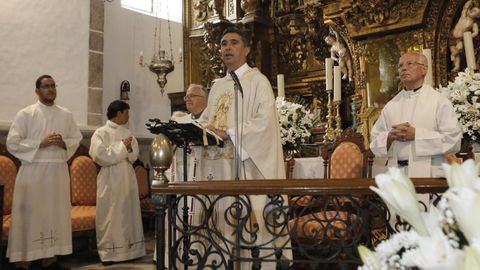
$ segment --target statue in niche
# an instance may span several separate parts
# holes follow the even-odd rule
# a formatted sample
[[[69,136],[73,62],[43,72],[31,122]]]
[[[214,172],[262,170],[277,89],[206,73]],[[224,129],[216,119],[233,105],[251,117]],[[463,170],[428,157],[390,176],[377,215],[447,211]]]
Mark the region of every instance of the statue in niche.
[[[472,31],[472,38],[478,36],[479,31],[479,27],[476,20],[480,18],[480,9],[476,1],[467,1],[463,7],[461,15],[458,21],[455,25],[451,33],[451,38],[449,43],[451,53],[450,58],[453,64],[452,72],[458,72],[460,69],[461,60],[460,55],[464,48],[463,39],[463,33],[468,31]]]
[[[346,47],[340,41],[338,33],[334,31],[332,31],[324,37],[324,41],[330,46],[331,58],[339,64],[342,74],[342,79],[350,81],[353,81],[353,76],[352,61],[350,53]]]

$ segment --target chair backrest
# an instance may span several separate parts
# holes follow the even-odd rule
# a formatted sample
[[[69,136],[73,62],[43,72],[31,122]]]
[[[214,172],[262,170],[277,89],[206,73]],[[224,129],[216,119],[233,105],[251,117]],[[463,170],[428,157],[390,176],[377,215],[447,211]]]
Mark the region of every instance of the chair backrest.
[[[137,160],[133,165],[136,176],[138,186],[139,198],[142,199],[149,197],[151,192],[150,190],[149,175],[148,170],[140,160]]]
[[[4,184],[3,210],[4,215],[7,215],[11,213],[11,210],[13,198],[13,192],[15,184],[16,176],[19,168],[22,163],[10,153],[6,149],[5,145],[0,144],[0,179]]]
[[[7,215],[11,213],[14,186],[17,173],[17,168],[12,160],[6,156],[0,155],[0,181],[2,181],[4,185],[3,209],[3,215]]]
[[[365,149],[363,137],[361,134],[354,132],[351,128],[347,128],[342,133],[333,144],[325,146],[322,150],[322,156],[324,160],[324,164],[325,168],[324,177],[333,179],[344,178],[370,178],[372,173],[372,168],[374,155],[369,149]]]
[[[96,205],[97,176],[97,169],[95,164],[91,158],[86,156],[79,156],[72,160],[70,167],[71,190],[72,198],[72,205]]]

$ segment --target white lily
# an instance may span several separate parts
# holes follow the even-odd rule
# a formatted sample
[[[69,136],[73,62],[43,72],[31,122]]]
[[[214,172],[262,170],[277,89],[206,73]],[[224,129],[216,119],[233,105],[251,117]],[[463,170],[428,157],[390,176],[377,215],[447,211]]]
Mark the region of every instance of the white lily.
[[[448,184],[450,188],[469,188],[474,187],[476,183],[479,179],[478,174],[479,168],[472,159],[468,159],[460,165],[456,163],[452,163],[451,165],[447,164],[442,164],[447,180]]]
[[[361,259],[365,266],[368,266],[368,269],[375,270],[379,270],[380,268],[380,262],[378,258],[373,251],[372,251],[365,246],[363,245],[359,245],[358,247],[358,251]]]
[[[480,256],[479,251],[474,248],[467,246],[464,248],[465,256],[464,269],[467,270],[475,270],[480,269]]]
[[[375,181],[378,187],[378,188],[371,186],[370,189],[379,195],[387,205],[391,212],[396,213],[406,220],[421,236],[429,236],[429,231],[426,227],[422,218],[420,206],[418,202],[413,184],[410,179],[405,176],[398,168],[389,168],[388,174],[380,174],[375,177]]]
[[[454,270],[458,269],[458,266],[463,264],[464,257],[462,251],[454,248],[450,245],[449,240],[439,227],[431,229],[430,236],[426,237],[420,237],[417,242],[418,246],[417,248],[406,250],[402,257],[402,264],[408,267],[417,267],[424,270]]]
[[[449,205],[460,229],[463,233],[469,242],[470,244],[476,239],[480,239],[480,231],[478,227],[480,223],[480,193],[475,191],[470,188],[464,188],[457,190],[451,190],[443,195],[448,199]]]

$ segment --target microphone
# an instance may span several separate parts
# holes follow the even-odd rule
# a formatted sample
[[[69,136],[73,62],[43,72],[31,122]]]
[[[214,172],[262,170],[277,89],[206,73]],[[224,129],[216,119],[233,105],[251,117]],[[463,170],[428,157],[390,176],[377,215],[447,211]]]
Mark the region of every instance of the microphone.
[[[239,91],[240,91],[242,98],[243,96],[243,90],[241,86],[240,82],[237,76],[234,71],[231,71],[229,72],[233,80],[235,85],[237,86]]]

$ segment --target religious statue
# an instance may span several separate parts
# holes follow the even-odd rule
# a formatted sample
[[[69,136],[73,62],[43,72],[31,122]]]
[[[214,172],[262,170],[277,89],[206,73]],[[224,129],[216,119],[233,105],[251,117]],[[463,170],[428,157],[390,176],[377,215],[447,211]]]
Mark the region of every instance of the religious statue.
[[[479,31],[479,27],[476,21],[480,18],[480,9],[477,5],[475,7],[476,1],[469,0],[464,4],[460,18],[451,32],[451,38],[449,42],[451,56],[450,57],[453,64],[452,72],[458,72],[460,69],[460,62],[461,64],[460,53],[464,50],[463,37],[463,33],[468,31],[472,31],[472,38],[474,38],[478,35]]]
[[[330,46],[331,58],[339,64],[342,74],[342,79],[350,81],[353,81],[353,76],[352,61],[350,53],[346,47],[341,42],[339,36],[335,31],[331,31],[326,37],[325,35],[324,41]]]

